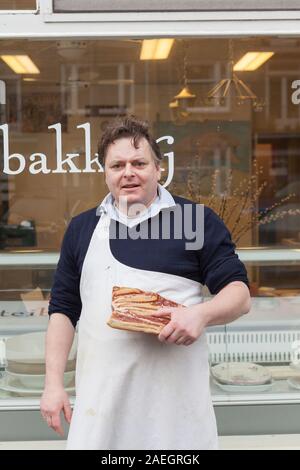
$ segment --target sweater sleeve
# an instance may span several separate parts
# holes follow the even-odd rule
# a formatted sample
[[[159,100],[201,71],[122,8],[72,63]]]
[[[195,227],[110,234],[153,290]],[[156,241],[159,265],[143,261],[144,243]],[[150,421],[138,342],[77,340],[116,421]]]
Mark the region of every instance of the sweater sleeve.
[[[200,274],[202,284],[207,286],[212,294],[216,294],[229,283],[235,281],[243,281],[249,289],[249,282],[247,276],[247,272],[243,263],[239,260],[238,256],[235,252],[235,245],[232,241],[230,233],[222,220],[216,215],[214,211],[206,207],[205,223],[204,230],[204,244],[201,250],[199,250]]]
[[[53,285],[51,291],[48,313],[50,314],[57,313],[65,314],[70,320],[75,328],[80,315],[82,306],[81,301],[79,288],[80,280],[80,274],[76,263],[74,247],[74,226],[72,219],[65,233],[62,244],[59,261],[55,272]]]

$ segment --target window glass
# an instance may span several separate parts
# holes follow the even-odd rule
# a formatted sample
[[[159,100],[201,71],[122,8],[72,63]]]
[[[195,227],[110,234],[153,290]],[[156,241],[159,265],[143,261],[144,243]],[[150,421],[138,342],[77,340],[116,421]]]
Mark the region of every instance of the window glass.
[[[0,10],[35,10],[36,8],[36,0],[0,0]]]
[[[66,225],[72,216],[98,203],[106,192],[104,178],[95,159],[99,137],[108,120],[115,115],[134,113],[150,121],[157,137],[172,135],[175,140],[173,145],[162,142],[164,152],[174,152],[175,172],[170,189],[181,194],[208,201],[214,179],[215,195],[213,207],[220,212],[231,229],[238,246],[290,246],[299,242],[300,161],[298,157],[299,141],[299,74],[296,66],[300,51],[299,39],[262,38],[237,40],[206,39],[176,40],[166,60],[140,60],[141,41],[18,41],[2,42],[0,64],[2,105],[1,110],[2,127],[0,132],[2,165],[1,186],[1,229],[0,250],[13,250],[21,248],[58,251]],[[211,89],[230,75],[230,57],[236,64],[247,52],[273,52],[272,57],[252,71],[235,71],[237,82],[210,95]],[[31,60],[22,72],[13,70],[8,62],[21,56]],[[186,82],[194,99],[176,101],[175,97],[183,87]],[[262,217],[269,209],[275,205],[269,217]],[[243,204],[237,204],[242,196]]]
[[[260,299],[254,308],[260,319],[276,311],[279,319],[288,310],[295,314],[293,325],[299,331],[299,309],[300,187],[300,77],[298,64],[300,57],[300,38],[263,37],[235,39],[199,38],[175,40],[166,59],[140,60],[143,40],[2,40],[0,62],[0,257],[1,263],[0,288],[1,334],[12,335],[17,321],[24,322],[24,331],[47,326],[47,302],[63,235],[72,217],[99,204],[107,193],[103,169],[97,159],[97,145],[102,132],[111,118],[130,113],[149,120],[156,138],[164,138],[160,144],[164,154],[162,184],[170,177],[170,158],[174,157],[174,174],[167,188],[173,193],[209,205],[223,218],[246,262],[252,295]],[[257,61],[246,71],[245,57],[250,51]],[[286,354],[284,362],[288,363],[292,357]],[[289,344],[296,339],[287,336]],[[243,57],[244,65],[236,65]]]
[[[207,0],[186,0],[183,2],[180,0],[164,0],[163,4],[158,0],[145,0],[141,2],[138,0],[122,0],[121,2],[116,0],[85,0],[83,3],[82,0],[53,0],[54,12],[72,12],[95,11],[177,11],[181,10],[186,11],[228,11],[270,10],[286,10],[299,8],[299,4],[297,0],[267,0],[263,1],[261,0],[241,1],[237,2],[236,0],[228,1],[224,4],[223,0],[214,0],[214,3]]]

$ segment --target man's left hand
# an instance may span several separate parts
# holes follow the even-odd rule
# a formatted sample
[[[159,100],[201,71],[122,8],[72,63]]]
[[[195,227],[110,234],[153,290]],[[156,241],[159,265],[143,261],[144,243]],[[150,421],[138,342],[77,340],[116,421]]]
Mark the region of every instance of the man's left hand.
[[[163,307],[151,315],[161,317],[166,316],[171,317],[170,322],[163,328],[158,336],[158,338],[161,342],[172,343],[179,345],[183,345],[187,346],[190,345],[196,341],[203,331],[205,324],[204,319],[200,311],[199,305],[187,307]]]

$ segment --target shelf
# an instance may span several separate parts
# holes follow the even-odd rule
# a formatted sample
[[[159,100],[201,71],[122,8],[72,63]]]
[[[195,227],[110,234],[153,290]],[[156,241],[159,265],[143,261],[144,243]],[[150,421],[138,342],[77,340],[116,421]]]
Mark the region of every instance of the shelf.
[[[0,409],[1,411],[36,410],[40,410],[40,404],[41,396],[31,397],[20,397],[8,396],[8,393],[7,396],[3,397],[0,396]],[[73,408],[75,400],[75,396],[69,395],[70,404]]]
[[[300,249],[298,248],[277,249],[261,248],[244,248],[236,251],[241,261],[246,262],[265,262],[263,261],[273,262],[300,261]]]
[[[300,392],[296,390],[294,391],[288,390],[288,386],[284,384],[284,380],[279,382],[275,384],[273,391],[261,393],[243,394],[227,394],[221,391],[218,391],[218,387],[215,384],[211,385],[212,399],[214,406],[250,405],[255,405],[284,404],[300,404]],[[40,397],[15,397],[9,396],[1,397],[0,395],[0,410],[39,410]],[[72,406],[74,404],[75,398],[74,396],[69,396],[70,401]]]
[[[300,249],[292,248],[283,249],[253,248],[243,248],[236,251],[242,262],[273,262],[275,263],[280,262],[295,262],[300,261]],[[0,253],[0,266],[5,267],[17,267],[40,266],[51,267],[55,268],[59,258],[59,252],[52,252],[32,253],[23,251],[25,252],[4,253]]]
[[[300,390],[290,388],[286,380],[275,380],[271,390],[258,393],[227,393],[223,391],[211,380],[210,386],[212,395],[213,404],[216,406],[241,405],[251,405],[258,404],[262,405],[275,404],[285,404],[300,403]]]
[[[25,267],[32,266],[45,266],[56,267],[59,257],[59,252],[51,252],[35,253],[21,252],[23,253],[17,252],[19,253],[0,253],[0,266],[7,266],[9,267],[14,266],[18,267],[27,266]]]

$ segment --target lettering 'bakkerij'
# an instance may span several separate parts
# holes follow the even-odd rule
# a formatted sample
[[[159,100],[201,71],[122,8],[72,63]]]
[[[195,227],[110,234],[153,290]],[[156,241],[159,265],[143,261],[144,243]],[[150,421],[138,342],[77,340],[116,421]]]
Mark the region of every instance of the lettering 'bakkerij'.
[[[81,155],[78,153],[66,153],[64,158],[62,152],[62,127],[60,122],[47,127],[55,132],[56,150],[56,168],[52,169],[48,168],[48,163],[47,154],[40,152],[36,152],[26,157],[22,154],[18,153],[9,154],[9,124],[0,125],[0,129],[3,135],[3,173],[10,175],[17,175],[27,170],[32,174],[67,173],[101,173],[105,171],[98,159],[98,154],[91,155],[91,138],[90,123],[88,122],[75,126],[79,129],[83,129],[84,133],[85,147],[85,166],[83,169],[76,167],[75,160]],[[193,217],[191,210],[192,206],[188,203],[183,209],[176,204],[176,208],[169,212],[165,212],[162,222],[162,239],[170,239],[170,215],[172,212],[175,219],[173,239],[186,239],[185,250],[198,250],[202,248],[204,239],[203,226],[204,228],[204,206],[198,203]],[[145,233],[140,227],[133,227],[130,232],[125,234],[125,238],[129,236],[134,239],[140,238],[145,239],[155,239],[159,238],[159,229],[153,222],[150,232]],[[164,157],[168,157],[168,174],[165,182],[162,186],[166,187],[171,183],[174,173],[174,152],[164,153]],[[165,140],[169,146],[175,142],[173,136],[163,136],[156,140],[158,143]],[[195,219],[197,230],[192,229],[194,225],[193,221]],[[119,234],[119,238],[123,238],[122,234]]]
[[[92,157],[91,150],[91,136],[90,123],[86,122],[77,126],[77,129],[83,129],[84,133],[85,149],[85,166],[83,169],[76,167],[76,160],[81,155],[78,153],[67,153],[63,157],[62,148],[62,127],[60,122],[47,127],[50,130],[54,130],[55,134],[56,150],[56,168],[52,169],[48,167],[48,163],[47,154],[40,152],[36,152],[26,157],[20,153],[16,153],[10,154],[9,149],[9,126],[7,123],[0,126],[3,136],[3,173],[10,175],[17,175],[27,170],[32,174],[67,173],[101,173],[105,171],[99,161],[97,152]],[[168,186],[173,179],[174,171],[174,152],[168,152],[163,155],[168,158],[168,175],[163,187]],[[171,136],[164,136],[157,139],[158,143],[164,140],[170,145],[174,143],[174,138]]]

